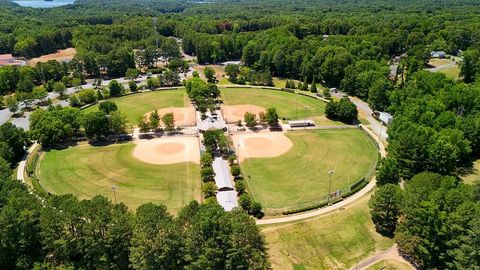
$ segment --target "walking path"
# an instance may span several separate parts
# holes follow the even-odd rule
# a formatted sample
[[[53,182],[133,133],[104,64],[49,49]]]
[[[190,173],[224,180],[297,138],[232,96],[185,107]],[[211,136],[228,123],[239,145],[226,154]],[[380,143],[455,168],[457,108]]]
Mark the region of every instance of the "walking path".
[[[22,158],[22,161],[20,161],[17,170],[17,179],[21,181],[25,184],[25,173],[27,160],[30,154],[35,150],[38,145],[38,144],[36,141],[27,151],[26,155]]]
[[[388,249],[372,256],[359,263],[355,266],[349,269],[352,270],[361,270],[366,269],[374,264],[383,260],[393,260],[398,261],[410,266],[412,268],[410,269],[415,269],[410,264],[410,263],[400,256],[397,244],[395,244],[395,245]]]

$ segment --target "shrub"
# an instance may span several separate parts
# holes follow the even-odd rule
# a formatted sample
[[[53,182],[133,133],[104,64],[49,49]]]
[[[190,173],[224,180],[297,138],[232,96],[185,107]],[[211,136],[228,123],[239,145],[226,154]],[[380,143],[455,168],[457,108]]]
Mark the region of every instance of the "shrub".
[[[202,167],[211,167],[211,166],[213,162],[212,156],[208,153],[204,152],[203,154],[202,152],[201,159],[201,163]]]
[[[244,210],[248,212],[250,211],[252,204],[250,196],[246,193],[242,193],[244,194],[240,195],[238,202],[239,202],[239,206]]]
[[[236,160],[236,156],[235,155],[231,155],[228,157],[228,161],[230,165],[234,164]]]
[[[241,174],[241,170],[239,165],[232,165],[230,170],[232,175],[235,179],[239,178],[239,177]]]
[[[204,183],[202,187],[202,191],[204,198],[214,197],[218,189],[214,182],[206,182],[208,183]]]
[[[263,217],[262,206],[259,202],[254,202],[251,204],[251,208],[249,213],[259,219]]]
[[[243,180],[239,180],[235,182],[235,188],[238,194],[241,195],[244,193],[245,193],[245,184]]]
[[[214,181],[215,172],[214,171],[212,167],[206,167],[201,170],[201,177],[203,182],[207,182]]]

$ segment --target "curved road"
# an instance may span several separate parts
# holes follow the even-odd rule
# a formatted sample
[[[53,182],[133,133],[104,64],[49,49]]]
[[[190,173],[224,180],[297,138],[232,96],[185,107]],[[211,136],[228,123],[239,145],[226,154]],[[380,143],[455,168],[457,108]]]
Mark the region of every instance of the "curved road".
[[[280,217],[275,218],[257,219],[256,222],[257,225],[266,225],[289,222],[297,221],[310,218],[331,212],[343,207],[355,201],[370,192],[376,185],[376,178],[374,177],[363,189],[351,196],[333,205],[304,213]],[[379,151],[382,157],[386,156],[385,146],[379,138],[378,134],[382,131],[381,134],[382,139],[386,139],[386,130],[388,129],[371,116],[372,111],[367,103],[357,98],[353,98],[349,98],[355,103],[358,109],[366,118],[369,122],[369,126],[364,128],[379,144]],[[373,131],[369,128],[373,128],[377,132]]]

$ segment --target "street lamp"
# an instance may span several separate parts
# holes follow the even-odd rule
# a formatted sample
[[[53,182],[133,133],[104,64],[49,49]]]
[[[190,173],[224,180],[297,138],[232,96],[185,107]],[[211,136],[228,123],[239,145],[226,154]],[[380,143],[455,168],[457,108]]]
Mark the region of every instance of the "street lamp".
[[[118,188],[118,186],[113,185],[112,184],[111,189],[113,192],[114,198],[114,202],[117,203],[116,196],[116,191]]]
[[[327,205],[330,205],[330,197],[331,189],[332,181],[332,177],[334,173],[334,170],[330,170],[329,172],[328,170],[329,180],[329,185],[328,194],[327,201]]]

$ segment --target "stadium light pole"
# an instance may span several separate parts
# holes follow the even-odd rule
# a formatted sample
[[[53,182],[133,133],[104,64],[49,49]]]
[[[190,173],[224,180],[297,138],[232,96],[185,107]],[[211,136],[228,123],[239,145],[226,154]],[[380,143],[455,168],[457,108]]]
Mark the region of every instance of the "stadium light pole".
[[[113,192],[114,198],[114,202],[117,203],[116,196],[116,191],[118,188],[118,186],[113,185],[112,184],[111,189]]]
[[[327,201],[327,205],[330,205],[330,197],[331,189],[332,181],[332,177],[334,173],[334,170],[330,170],[329,172],[328,170],[329,180],[329,185]]]

